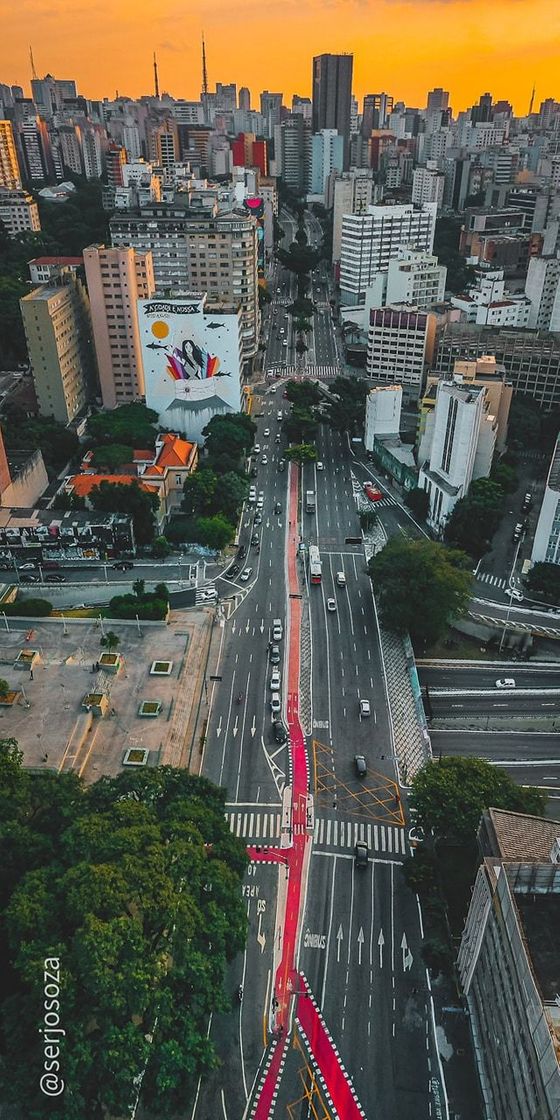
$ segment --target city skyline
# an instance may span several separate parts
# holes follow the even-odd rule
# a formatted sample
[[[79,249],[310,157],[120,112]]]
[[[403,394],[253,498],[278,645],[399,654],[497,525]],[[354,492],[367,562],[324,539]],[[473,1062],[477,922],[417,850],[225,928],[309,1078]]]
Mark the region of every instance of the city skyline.
[[[3,45],[0,49],[0,73],[3,81],[22,84],[27,93],[30,81],[29,45],[33,46],[37,73],[76,78],[80,92],[94,100],[121,94],[135,97],[153,92],[152,55],[157,51],[161,91],[191,100],[199,98],[201,83],[201,33],[205,30],[210,88],[218,81],[247,85],[255,101],[261,89],[278,89],[288,105],[293,93],[311,96],[312,55],[323,53],[354,53],[353,91],[360,100],[366,92],[385,90],[410,105],[423,106],[428,89],[435,84],[450,90],[450,104],[455,112],[468,108],[489,87],[495,99],[511,99],[517,116],[526,114],[534,81],[537,87],[535,104],[557,93],[556,65],[560,35],[560,17],[555,0],[536,0],[530,5],[519,2],[513,7],[502,0],[489,11],[480,0],[425,0],[412,4],[383,0],[376,8],[374,26],[368,19],[369,3],[358,0],[342,5],[333,0],[317,28],[318,0],[293,5],[288,1],[266,14],[253,1],[212,11],[190,6],[188,16],[172,3],[139,20],[138,7],[127,0],[115,11],[103,0],[93,10],[88,7],[48,10],[33,0],[23,8],[15,7],[5,15]],[[72,54],[68,50],[68,39],[75,45]]]

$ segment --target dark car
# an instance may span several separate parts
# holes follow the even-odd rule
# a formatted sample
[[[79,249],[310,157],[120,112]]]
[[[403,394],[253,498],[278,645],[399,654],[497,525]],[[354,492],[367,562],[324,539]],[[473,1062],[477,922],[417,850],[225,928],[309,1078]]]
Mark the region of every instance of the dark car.
[[[51,583],[62,583],[66,582],[66,577],[59,573],[52,573],[45,576],[45,581]]]
[[[273,720],[272,726],[274,738],[276,742],[282,744],[286,743],[288,738],[286,729],[283,723],[279,720]]]
[[[357,776],[361,778],[365,777],[367,771],[367,767],[365,757],[362,755],[354,755],[354,762]]]
[[[240,570],[240,566],[237,564],[233,564],[228,570],[227,575],[230,577],[234,577],[238,574]]]
[[[278,471],[282,473],[285,469],[286,463],[284,459],[280,459],[279,463],[278,464]]]
[[[369,860],[369,851],[367,843],[364,841],[359,841],[355,844],[354,855],[356,868],[367,868]]]
[[[276,502],[274,508],[274,513],[277,514],[281,514],[282,512],[282,506],[281,502]]]
[[[118,561],[112,564],[112,568],[116,570],[128,571],[134,568],[133,562],[128,560],[121,560],[123,561]]]
[[[20,576],[20,583],[39,583],[39,576],[29,573],[25,573]]]
[[[252,546],[256,546],[260,543],[259,540],[259,535],[258,533],[254,533],[251,538],[251,544]]]
[[[246,550],[245,546],[241,546],[238,550],[237,557],[238,560],[242,560],[244,559],[246,554]]]

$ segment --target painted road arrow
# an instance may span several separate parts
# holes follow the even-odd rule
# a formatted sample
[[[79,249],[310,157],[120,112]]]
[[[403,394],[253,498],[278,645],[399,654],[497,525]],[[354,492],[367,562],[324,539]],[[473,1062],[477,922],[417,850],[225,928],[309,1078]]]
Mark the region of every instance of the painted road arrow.
[[[236,717],[234,726],[232,730],[233,736],[235,737],[237,733],[238,729],[238,721],[237,717]]]
[[[257,933],[256,938],[261,950],[261,955],[264,951],[266,942],[266,935],[261,931],[262,914],[259,914],[258,932]]]
[[[222,729],[222,718],[220,715],[220,719],[218,725],[216,729],[216,733],[217,737],[219,737],[221,733]]]
[[[341,962],[340,961],[340,957],[341,943],[344,937],[342,925],[340,924],[336,935],[337,939],[337,963]]]
[[[363,929],[361,926],[359,932],[357,939],[358,943],[358,962],[361,966],[362,960],[362,948],[365,939]]]
[[[412,961],[412,955],[409,950],[406,935],[404,932],[401,943],[402,957],[403,969],[406,973],[407,967],[411,967]]]
[[[254,736],[256,732],[256,724],[255,717],[254,715],[252,725],[250,729],[251,736],[254,737]]]
[[[385,941],[382,929],[381,928],[378,939],[379,955],[379,965],[381,969],[383,966],[383,948]]]

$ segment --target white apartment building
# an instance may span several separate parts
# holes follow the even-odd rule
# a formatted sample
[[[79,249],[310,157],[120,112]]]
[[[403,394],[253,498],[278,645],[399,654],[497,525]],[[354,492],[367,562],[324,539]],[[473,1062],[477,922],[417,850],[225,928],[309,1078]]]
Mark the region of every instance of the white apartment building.
[[[374,439],[395,436],[399,435],[402,403],[402,386],[395,384],[394,385],[378,386],[369,391],[366,400],[365,426],[364,433],[364,444],[367,450],[373,450]]]
[[[438,534],[442,533],[457,501],[465,496],[473,479],[488,476],[491,468],[496,438],[496,422],[494,416],[486,410],[486,391],[483,385],[464,385],[461,379],[455,377],[451,380],[440,381],[437,386],[435,408],[428,416],[418,455],[420,466],[418,485],[426,490],[430,500],[427,522]]]
[[[260,319],[258,296],[257,245],[257,224],[253,217],[235,210],[227,213],[216,213],[216,207],[206,212],[190,210],[187,205],[176,203],[147,206],[134,210],[115,213],[110,221],[111,239],[114,246],[129,246],[152,254],[156,286],[158,290],[201,291],[208,293],[208,303],[241,306],[243,354],[245,360],[251,359],[257,352]]]
[[[531,328],[549,331],[560,331],[560,257],[556,256],[544,257],[530,257],[525,286],[525,295],[531,303],[527,326]]]
[[[342,172],[344,157],[344,137],[334,129],[323,129],[318,133],[311,136],[308,187],[308,193],[324,203],[328,179],[332,172]]]
[[[0,220],[3,224],[9,237],[14,237],[21,233],[28,232],[39,232],[41,228],[38,207],[33,197],[24,190],[6,190],[0,189]]]
[[[103,245],[93,245],[84,250],[83,256],[90,301],[92,325],[103,406],[108,410],[145,396],[145,386],[138,318],[138,299],[149,299],[155,290],[152,255],[128,247],[107,248]]]
[[[412,198],[413,204],[422,205],[426,203],[435,203],[438,212],[442,209],[445,183],[445,177],[431,161],[426,167],[418,167],[413,171]]]
[[[103,170],[103,164],[100,132],[97,128],[89,127],[82,130],[82,154],[85,178],[90,179],[101,178]]]
[[[83,411],[93,387],[95,375],[88,300],[85,288],[71,269],[57,280],[41,286],[22,298],[20,304],[35,390],[41,415],[53,418],[66,426]]]
[[[21,179],[11,120],[0,120],[0,187],[10,191],[21,189]]]
[[[530,324],[531,304],[526,295],[506,293],[504,273],[503,269],[478,269],[476,283],[466,292],[451,297],[451,304],[461,311],[463,318],[468,322],[483,326],[510,327],[525,328]]]
[[[333,237],[332,260],[335,264],[340,260],[343,214],[364,214],[373,201],[374,184],[371,173],[356,173],[348,172],[335,178],[333,194]]]
[[[400,247],[404,245],[411,248],[431,253],[433,248],[437,205],[433,202],[418,206],[407,204],[370,206],[366,214],[344,214],[342,223],[340,273],[341,303],[358,304],[364,302],[366,288],[371,284],[376,273],[387,272],[390,260],[397,256]]]
[[[422,309],[428,309],[431,305],[444,301],[447,272],[446,267],[438,264],[438,258],[430,253],[401,247],[396,258],[390,261],[386,277],[387,281],[385,303],[390,304],[410,304]]]
[[[427,367],[432,360],[435,336],[435,317],[419,309],[394,305],[370,311],[367,352],[367,375],[381,383],[402,385],[405,396],[409,399],[417,399],[422,387]]]
[[[560,436],[559,434],[552,457],[536,529],[531,557],[532,562],[544,562],[560,564]]]
[[[82,149],[80,129],[76,126],[72,125],[66,125],[59,128],[58,133],[61,155],[64,167],[78,175],[83,175]]]

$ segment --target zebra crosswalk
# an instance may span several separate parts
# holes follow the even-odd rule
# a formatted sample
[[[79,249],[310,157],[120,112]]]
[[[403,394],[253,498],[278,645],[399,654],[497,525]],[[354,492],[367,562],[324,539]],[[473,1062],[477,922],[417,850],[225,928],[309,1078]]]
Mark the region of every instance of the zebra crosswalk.
[[[483,572],[479,570],[476,575],[476,579],[481,582],[487,583],[489,585],[504,590],[508,585],[507,579],[490,574],[492,573]]]
[[[330,849],[353,849],[357,841],[366,841],[371,853],[378,853],[399,858],[408,855],[406,832],[404,828],[378,823],[317,817],[315,821],[314,830],[314,843],[319,847]],[[230,811],[226,815],[232,833],[250,843],[277,843],[280,839],[282,827],[282,812]]]
[[[196,593],[195,602],[197,605],[204,602],[212,601],[217,598],[217,594],[214,582],[208,582],[202,587],[196,587]]]

